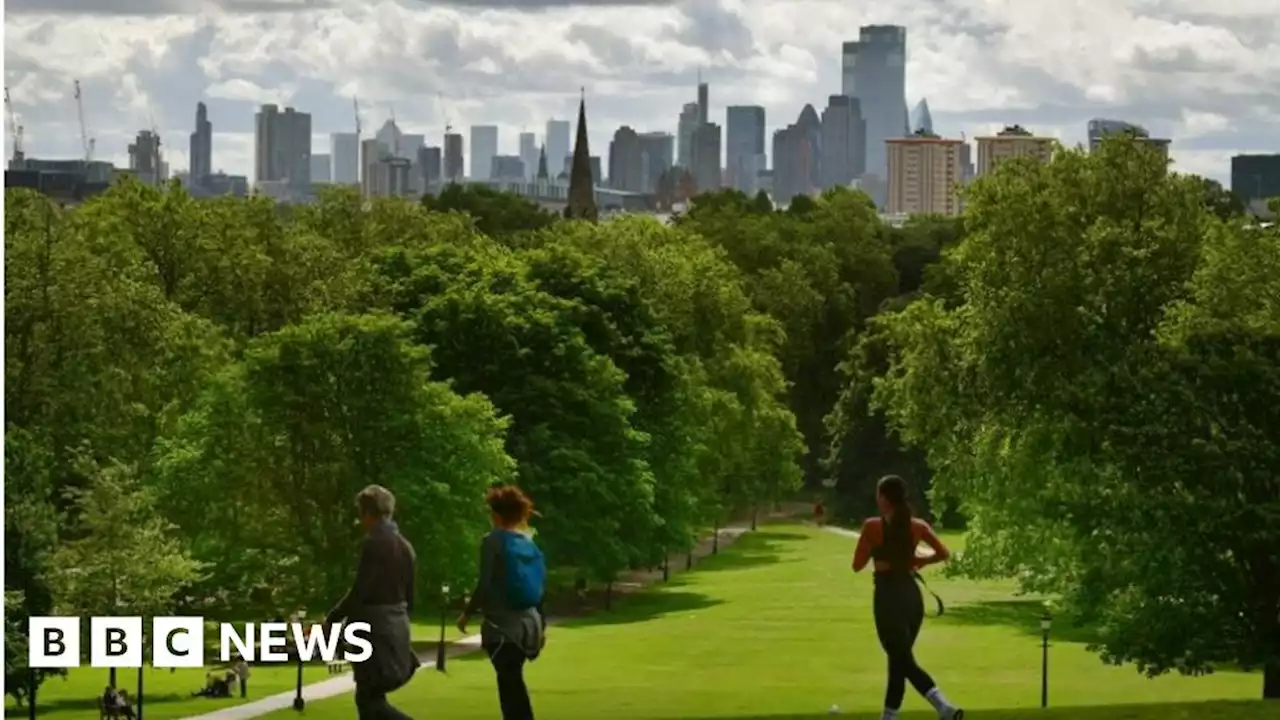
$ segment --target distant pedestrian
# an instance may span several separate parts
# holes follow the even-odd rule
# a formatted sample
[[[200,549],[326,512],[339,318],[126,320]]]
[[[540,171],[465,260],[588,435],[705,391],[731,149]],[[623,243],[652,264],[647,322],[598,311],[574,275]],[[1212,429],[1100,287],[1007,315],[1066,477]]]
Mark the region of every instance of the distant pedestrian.
[[[534,715],[523,673],[525,663],[536,659],[544,647],[546,623],[542,608],[546,568],[542,554],[529,535],[521,531],[533,511],[533,504],[521,490],[513,485],[491,488],[486,497],[494,530],[482,539],[479,581],[463,614],[458,618],[457,626],[465,635],[470,616],[479,611],[485,616],[481,630],[482,643],[496,672],[500,706],[504,720],[533,720]]]
[[[813,512],[815,525],[816,524],[820,526],[824,524],[826,516],[825,504],[820,500],[815,504]]]
[[[889,669],[882,720],[896,720],[908,682],[933,705],[941,720],[963,720],[964,711],[950,704],[930,675],[919,666],[914,658],[913,647],[923,622],[924,610],[923,596],[917,584],[919,568],[948,560],[951,554],[927,522],[913,517],[907,498],[907,484],[902,478],[892,475],[880,479],[876,496],[881,515],[865,520],[852,563],[853,570],[858,573],[874,560],[874,619],[879,640],[888,658]],[[934,553],[926,557],[916,556],[916,547],[921,541],[930,546]]]
[[[411,720],[409,716],[390,705],[386,695],[405,685],[415,673],[419,663],[411,645],[410,617],[413,607],[416,557],[413,548],[400,533],[393,519],[395,499],[390,491],[380,485],[369,485],[356,496],[356,505],[360,521],[366,532],[360,554],[354,585],[325,619],[325,626],[341,621],[369,623],[373,653],[367,661],[353,664],[353,675],[356,685],[355,702],[359,720]]]

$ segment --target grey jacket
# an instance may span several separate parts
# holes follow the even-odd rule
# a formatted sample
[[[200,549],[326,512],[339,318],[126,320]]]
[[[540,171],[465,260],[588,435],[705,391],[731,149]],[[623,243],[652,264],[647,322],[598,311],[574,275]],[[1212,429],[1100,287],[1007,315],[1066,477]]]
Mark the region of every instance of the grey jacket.
[[[484,619],[481,629],[482,644],[491,653],[504,643],[514,643],[532,660],[540,654],[546,623],[541,604],[534,608],[516,610],[511,608],[505,595],[506,571],[501,536],[491,531],[483,539],[480,546],[480,571],[477,586],[470,598],[466,610],[468,616],[481,612]]]

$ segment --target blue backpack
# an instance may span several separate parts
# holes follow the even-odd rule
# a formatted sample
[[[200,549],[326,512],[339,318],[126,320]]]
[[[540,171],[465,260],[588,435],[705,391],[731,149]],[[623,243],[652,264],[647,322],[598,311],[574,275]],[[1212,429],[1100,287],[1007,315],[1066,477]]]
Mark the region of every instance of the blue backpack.
[[[544,590],[546,571],[544,556],[536,544],[525,534],[514,531],[501,531],[503,554],[506,572],[506,595],[508,605],[514,610],[522,610],[536,607],[542,602]]]

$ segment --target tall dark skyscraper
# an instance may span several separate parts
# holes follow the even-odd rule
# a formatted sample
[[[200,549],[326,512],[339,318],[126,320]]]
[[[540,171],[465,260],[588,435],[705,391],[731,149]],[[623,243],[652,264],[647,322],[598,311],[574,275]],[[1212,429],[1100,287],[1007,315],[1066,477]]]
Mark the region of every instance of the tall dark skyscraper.
[[[709,87],[707,83],[700,81],[698,85],[698,122],[699,126],[708,124],[709,120]]]
[[[628,126],[623,126],[615,132],[609,148],[608,165],[609,169],[608,178],[608,185],[615,189],[632,192],[641,192],[645,190],[642,185],[644,168],[641,141],[635,130]]]
[[[212,126],[207,116],[207,106],[202,102],[198,102],[196,112],[195,130],[190,136],[189,159],[189,182],[194,186],[204,186],[205,178],[212,174],[211,147]]]
[[[882,184],[887,177],[886,141],[892,138],[902,138],[910,134],[905,95],[906,28],[900,26],[878,25],[861,27],[858,41],[844,43],[842,63],[842,95],[859,99],[866,126],[866,174],[874,175]],[[872,193],[878,204],[883,208],[887,199],[883,191]]]
[[[464,144],[462,135],[457,133],[447,133],[444,137],[443,160],[443,183],[461,183],[464,178]]]
[[[699,192],[713,192],[719,190],[722,185],[721,142],[721,129],[719,125],[711,123],[699,125],[692,138],[692,173]]]
[[[1274,197],[1280,197],[1280,154],[1260,155],[1234,155],[1231,160],[1231,191],[1244,200],[1251,203],[1267,200]]]
[[[748,194],[757,192],[759,172],[765,169],[765,108],[758,106],[729,106],[726,111],[726,165],[730,186]]]
[[[861,114],[859,100],[841,95],[831,95],[821,117],[822,137],[822,155],[820,159],[821,185],[823,189],[848,185],[861,174],[865,145],[866,126]]]

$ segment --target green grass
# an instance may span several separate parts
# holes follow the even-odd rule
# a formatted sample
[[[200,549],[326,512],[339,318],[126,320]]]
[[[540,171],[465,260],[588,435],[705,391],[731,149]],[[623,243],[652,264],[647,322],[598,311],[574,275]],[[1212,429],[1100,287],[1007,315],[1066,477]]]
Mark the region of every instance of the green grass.
[[[247,699],[243,701],[237,696],[228,699],[192,698],[191,692],[203,686],[207,669],[146,669],[144,679],[144,715],[147,720],[173,720],[256,700],[271,695],[292,690],[296,685],[296,665],[283,666],[255,666],[251,672]],[[42,720],[66,720],[97,719],[96,698],[101,695],[109,677],[109,670],[82,667],[69,670],[66,678],[51,678],[40,687],[37,698],[38,717]],[[439,623],[419,619],[413,625],[413,641],[424,648],[439,640]],[[138,670],[122,669],[117,672],[119,686],[136,696]],[[304,668],[304,683],[316,682],[330,677],[322,665],[315,664]],[[26,707],[18,708],[11,697],[5,696],[5,718],[26,718],[28,711]],[[462,636],[448,619],[446,641],[454,641]]]
[[[612,611],[551,628],[546,653],[526,672],[538,716],[560,720],[599,718],[822,718],[833,703],[852,717],[875,717],[882,702],[885,660],[875,638],[870,609],[870,577],[848,572],[852,540],[801,526],[772,526],[749,536],[663,588],[626,598]],[[949,604],[945,618],[927,620],[916,652],[947,694],[980,718],[1007,720],[1032,716],[1056,720],[1247,720],[1277,717],[1277,705],[1258,702],[1208,702],[1258,698],[1262,679],[1256,674],[1225,672],[1202,678],[1166,677],[1146,680],[1131,667],[1108,667],[1084,649],[1080,632],[1060,632],[1050,651],[1050,711],[1039,711],[1040,673],[1039,603],[1013,598],[1011,584],[948,581],[935,574],[929,583]],[[494,677],[483,655],[451,658],[447,675],[426,670],[392,698],[408,714],[461,720],[498,717]],[[354,713],[350,696],[308,703],[306,720],[347,719]],[[923,700],[908,691],[905,718],[933,718]],[[283,720],[296,714],[288,710],[267,717]]]

